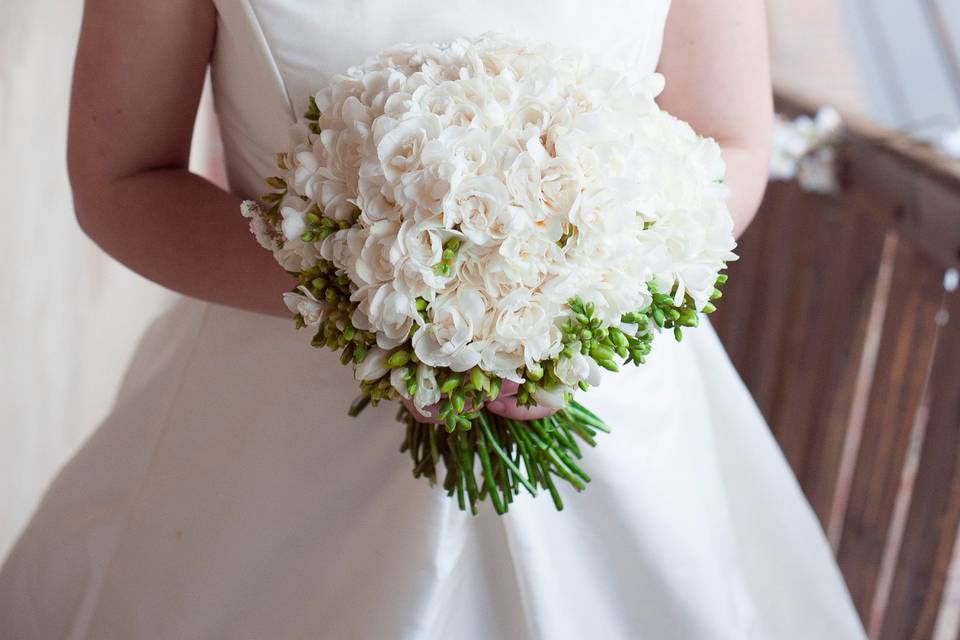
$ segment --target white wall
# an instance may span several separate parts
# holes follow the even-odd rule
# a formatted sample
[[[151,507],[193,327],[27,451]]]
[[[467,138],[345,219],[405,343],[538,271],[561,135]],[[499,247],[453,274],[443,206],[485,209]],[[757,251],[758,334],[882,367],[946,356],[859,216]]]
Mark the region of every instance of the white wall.
[[[960,78],[950,72],[949,53],[938,48],[936,20],[930,10],[939,11],[941,26],[949,41],[958,64],[960,64],[960,3],[955,0],[934,0],[927,2],[912,0],[835,0],[842,9],[849,37],[869,93],[869,112],[883,123],[896,128],[905,128],[919,135],[931,135],[960,125]]]

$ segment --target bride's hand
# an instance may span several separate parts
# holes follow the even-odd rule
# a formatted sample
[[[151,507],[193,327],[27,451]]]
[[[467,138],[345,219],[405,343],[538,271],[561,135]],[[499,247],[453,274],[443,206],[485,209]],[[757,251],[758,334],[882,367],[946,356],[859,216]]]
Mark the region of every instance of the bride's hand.
[[[516,399],[519,386],[516,382],[505,381],[502,386],[500,395],[494,400],[488,402],[484,405],[486,409],[493,413],[509,419],[524,421],[542,418],[553,414],[557,410],[539,406],[529,407],[518,406]],[[439,403],[425,407],[423,412],[417,409],[411,400],[402,399],[404,405],[419,422],[426,423],[439,424],[443,422],[439,417]]]
[[[555,413],[556,409],[539,406],[525,407],[517,404],[517,393],[520,387],[516,382],[504,381],[502,386],[500,395],[494,400],[486,403],[485,408],[493,413],[512,420],[527,421],[546,417]]]

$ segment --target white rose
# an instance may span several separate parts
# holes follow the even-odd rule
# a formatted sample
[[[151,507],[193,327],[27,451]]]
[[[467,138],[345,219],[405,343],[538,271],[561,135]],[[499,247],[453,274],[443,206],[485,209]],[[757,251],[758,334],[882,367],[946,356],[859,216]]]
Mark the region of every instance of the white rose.
[[[454,293],[438,297],[430,306],[431,321],[424,325],[414,334],[412,342],[417,356],[423,363],[436,367],[448,367],[457,372],[466,371],[479,363],[482,345],[472,342],[483,320],[485,311],[485,303],[477,291],[465,287],[461,287]]]

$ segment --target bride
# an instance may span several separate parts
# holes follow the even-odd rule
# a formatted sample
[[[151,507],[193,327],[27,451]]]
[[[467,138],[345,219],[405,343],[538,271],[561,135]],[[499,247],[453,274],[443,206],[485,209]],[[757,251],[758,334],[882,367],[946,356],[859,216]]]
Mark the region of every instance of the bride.
[[[326,0],[87,0],[76,68],[68,158],[78,217],[85,231],[123,264],[187,297],[151,327],[138,350],[112,414],[60,474],[0,574],[0,636],[7,638],[459,638],[852,639],[865,637],[821,530],[766,426],[709,325],[691,333],[682,345],[660,338],[647,365],[610,378],[585,398],[614,430],[585,455],[595,477],[585,495],[565,496],[566,511],[555,512],[551,500],[523,496],[507,516],[464,514],[440,491],[410,477],[391,407],[382,405],[353,420],[344,417],[357,385],[332,354],[306,348],[280,298],[292,281],[254,241],[238,211],[243,198],[254,197],[310,92],[336,72],[397,41],[444,41],[494,30],[580,48],[667,76],[661,105],[724,145],[738,232],[750,222],[763,192],[772,119],[762,0],[555,0],[547,4],[530,0]],[[212,70],[231,188],[224,192],[186,170],[193,120],[208,63]],[[505,396],[490,409],[520,419],[530,415]]]

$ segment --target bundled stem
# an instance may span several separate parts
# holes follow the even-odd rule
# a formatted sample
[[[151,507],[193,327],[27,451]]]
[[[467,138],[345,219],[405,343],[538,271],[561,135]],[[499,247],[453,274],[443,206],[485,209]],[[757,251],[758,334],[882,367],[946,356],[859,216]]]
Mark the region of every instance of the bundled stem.
[[[506,513],[512,501],[522,488],[535,496],[542,488],[549,492],[557,509],[562,511],[563,503],[554,480],[561,479],[580,491],[584,490],[591,477],[576,463],[583,457],[577,439],[593,447],[597,433],[610,431],[602,421],[578,403],[572,402],[567,408],[548,418],[526,422],[515,421],[481,410],[471,422],[469,428],[450,431],[444,425],[419,423],[404,407],[398,412],[398,420],[406,425],[406,435],[400,450],[410,452],[413,463],[413,476],[426,478],[432,485],[437,483],[441,460],[446,471],[442,484],[450,496],[456,494],[460,508],[478,515],[480,502],[489,499],[498,515]]]

